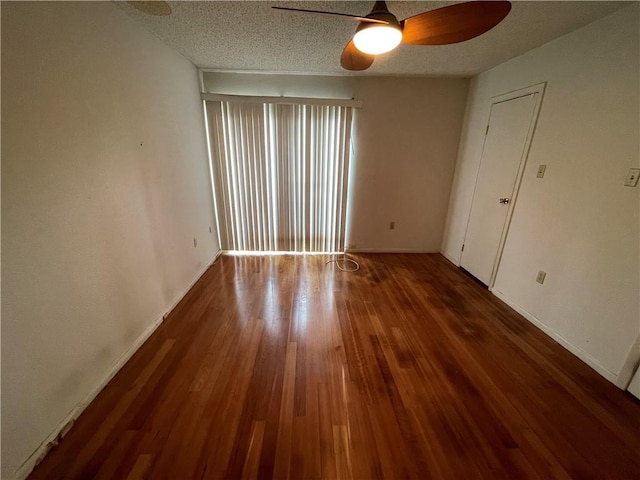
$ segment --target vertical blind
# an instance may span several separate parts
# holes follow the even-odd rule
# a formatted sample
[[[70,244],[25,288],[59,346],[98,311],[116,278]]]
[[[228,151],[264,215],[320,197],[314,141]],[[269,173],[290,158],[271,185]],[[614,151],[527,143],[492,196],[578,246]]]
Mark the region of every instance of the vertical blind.
[[[348,106],[234,102],[230,101],[207,101],[207,109],[214,187],[222,248],[226,250],[244,251],[339,252],[344,250],[346,199],[349,160],[352,108]]]

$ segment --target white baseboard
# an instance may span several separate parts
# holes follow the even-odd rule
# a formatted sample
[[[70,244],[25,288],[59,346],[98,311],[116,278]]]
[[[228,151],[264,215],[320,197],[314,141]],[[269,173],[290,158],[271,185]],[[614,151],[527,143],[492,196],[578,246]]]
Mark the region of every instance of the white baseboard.
[[[440,252],[435,252],[423,250],[401,249],[382,249],[370,248],[372,249],[364,248],[357,248],[355,249],[345,249],[345,253],[420,253],[424,254],[429,253],[438,253]]]
[[[52,432],[27,459],[15,473],[11,476],[11,480],[25,480],[34,468],[46,455],[53,445],[68,432],[70,426],[113,378],[124,365],[154,332],[163,321],[178,304],[212,264],[216,261],[223,251],[219,250],[211,261],[207,262],[197,273],[192,281],[176,295],[164,313],[157,317],[150,326],[145,329],[142,333],[112,367],[107,374],[85,398],[75,406],[72,410],[56,427]]]
[[[448,253],[444,252],[440,252],[445,258],[457,267],[460,267],[460,263],[459,259],[456,259],[449,255]]]
[[[491,292],[502,301],[512,308],[529,321],[580,359],[605,378],[617,386],[618,375],[612,372],[600,364],[596,359],[579,347],[573,344],[551,329],[537,318],[507,297],[501,292],[493,288]]]

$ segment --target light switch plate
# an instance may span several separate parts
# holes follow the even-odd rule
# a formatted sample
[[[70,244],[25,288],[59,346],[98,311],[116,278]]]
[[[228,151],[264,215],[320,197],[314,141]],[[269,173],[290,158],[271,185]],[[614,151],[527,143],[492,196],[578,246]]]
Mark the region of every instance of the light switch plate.
[[[540,284],[543,284],[546,277],[546,272],[542,271],[539,271],[536,278],[536,282]]]
[[[631,168],[628,173],[624,184],[625,186],[636,187],[638,184],[638,179],[640,176],[640,168]]]
[[[541,165],[538,167],[537,174],[537,178],[543,178],[545,174],[546,169],[546,165]]]

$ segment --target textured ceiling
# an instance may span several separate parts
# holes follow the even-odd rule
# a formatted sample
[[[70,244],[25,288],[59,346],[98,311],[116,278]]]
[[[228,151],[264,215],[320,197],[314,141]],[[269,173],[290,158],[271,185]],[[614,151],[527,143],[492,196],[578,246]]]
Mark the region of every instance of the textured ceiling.
[[[354,33],[357,23],[349,19],[333,16],[277,11],[270,6],[285,6],[366,15],[373,5],[373,1],[295,2],[272,0],[268,1],[242,1],[168,2],[172,9],[171,16],[153,16],[140,12],[124,2],[117,2],[118,6],[147,29],[200,67],[218,70],[334,74],[353,74],[340,68],[339,60],[342,50]],[[373,66],[360,75],[472,76],[594,21],[628,4],[624,2],[598,1],[515,1],[510,13],[504,21],[486,34],[466,42],[445,46],[424,46],[402,45],[388,54],[378,56]],[[414,2],[388,1],[389,10],[400,19],[457,2]]]

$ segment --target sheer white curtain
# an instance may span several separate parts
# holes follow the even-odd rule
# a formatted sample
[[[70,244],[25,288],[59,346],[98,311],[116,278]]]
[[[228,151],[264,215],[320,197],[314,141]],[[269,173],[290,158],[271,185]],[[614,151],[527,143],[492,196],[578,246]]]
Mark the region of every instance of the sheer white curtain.
[[[207,110],[213,175],[222,247],[227,250],[250,251],[342,252],[344,248],[346,197],[349,161],[352,108],[348,106],[233,102],[229,101],[207,101]]]

